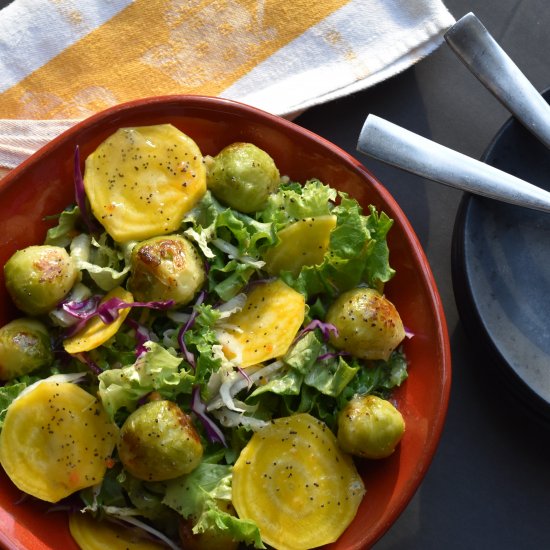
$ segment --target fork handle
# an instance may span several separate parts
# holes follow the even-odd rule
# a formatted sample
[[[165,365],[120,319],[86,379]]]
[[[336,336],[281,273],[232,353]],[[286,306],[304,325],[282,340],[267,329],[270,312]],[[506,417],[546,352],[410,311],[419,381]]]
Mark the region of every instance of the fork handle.
[[[465,65],[502,104],[531,132],[547,147],[550,148],[550,106],[527,78],[491,35],[477,17],[472,13],[468,13],[456,22],[445,34],[445,40],[454,52]]]

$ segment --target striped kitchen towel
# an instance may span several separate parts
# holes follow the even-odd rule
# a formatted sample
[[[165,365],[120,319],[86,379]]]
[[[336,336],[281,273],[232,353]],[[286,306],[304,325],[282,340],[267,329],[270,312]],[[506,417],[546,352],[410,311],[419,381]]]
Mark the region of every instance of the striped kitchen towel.
[[[142,97],[185,93],[218,96],[237,100],[284,116],[371,86],[405,69],[435,49],[442,41],[443,32],[455,21],[440,0],[88,0],[14,0],[0,12],[0,167],[13,168],[35,150],[76,121],[115,104]]]

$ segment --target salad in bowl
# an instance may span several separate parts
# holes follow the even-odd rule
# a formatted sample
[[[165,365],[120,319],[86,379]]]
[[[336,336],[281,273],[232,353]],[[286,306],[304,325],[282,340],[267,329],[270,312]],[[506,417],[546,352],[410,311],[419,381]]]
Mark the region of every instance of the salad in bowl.
[[[396,277],[390,239],[395,213],[354,198],[343,178],[326,181],[327,169],[305,175],[288,169],[286,144],[249,129],[218,139],[213,119],[206,122],[195,113],[155,112],[162,100],[143,102],[147,115],[126,117],[136,105],[113,110],[110,122],[92,135],[75,130],[54,153],[67,152],[63,204],[51,200],[42,214],[42,239],[28,237],[5,249],[3,282],[10,305],[0,332],[0,462],[10,485],[33,505],[64,517],[66,537],[80,548],[269,548],[293,550],[343,544],[366,507],[380,463],[399,468],[402,448],[426,442],[435,447],[446,404],[447,381],[442,382],[433,425],[425,425],[406,397],[415,377],[415,340],[425,338],[422,315],[420,323],[386,292]],[[396,515],[415,489],[409,489],[391,513]],[[233,117],[246,107],[221,104]],[[430,462],[420,454],[416,475]],[[367,543],[363,535],[356,536],[356,548]]]

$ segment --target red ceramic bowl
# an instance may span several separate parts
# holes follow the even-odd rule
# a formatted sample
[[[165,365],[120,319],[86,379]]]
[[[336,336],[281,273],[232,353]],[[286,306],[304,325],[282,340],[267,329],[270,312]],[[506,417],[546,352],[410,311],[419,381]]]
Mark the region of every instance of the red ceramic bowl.
[[[360,463],[359,468],[367,489],[367,493],[352,524],[331,548],[349,550],[369,547],[387,531],[415,493],[433,457],[444,423],[449,395],[451,371],[449,342],[443,310],[432,274],[418,239],[402,211],[387,191],[357,160],[324,139],[290,122],[248,106],[217,98],[189,96],[167,96],[136,101],[106,110],[80,123],[48,144],[0,182],[0,262],[1,266],[19,248],[42,242],[49,224],[44,218],[60,211],[73,200],[73,154],[77,144],[83,160],[108,136],[120,127],[164,123],[172,123],[193,138],[205,154],[216,154],[223,146],[236,141],[250,141],[269,152],[284,175],[301,182],[314,177],[352,195],[366,207],[372,203],[396,221],[389,235],[391,262],[397,273],[386,288],[386,294],[396,305],[406,325],[415,335],[405,343],[405,351],[410,361],[409,379],[393,394],[407,423],[406,433],[397,451],[388,459]],[[69,533],[67,518],[62,512],[48,512],[49,506],[24,498],[0,470],[0,543],[11,549],[77,549]],[[0,326],[12,319],[14,311],[4,288],[3,273],[0,273]]]

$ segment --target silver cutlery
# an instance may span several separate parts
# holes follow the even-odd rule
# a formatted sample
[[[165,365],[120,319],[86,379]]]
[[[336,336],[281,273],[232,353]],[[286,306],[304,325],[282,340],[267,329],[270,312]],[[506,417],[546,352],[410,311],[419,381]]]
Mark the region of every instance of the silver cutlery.
[[[453,51],[464,64],[493,95],[530,131],[544,144],[550,148],[550,106],[473,13],[469,13],[457,21],[444,35],[446,41]]]
[[[550,193],[543,189],[475,159],[434,142],[377,116],[371,114],[367,118],[360,134],[357,146],[359,151],[381,161],[431,180],[468,192],[541,211],[550,212]]]
[[[467,192],[550,213],[550,192],[456,151],[436,143],[390,122],[371,114],[367,118],[360,134],[357,146],[359,151],[374,158],[420,176]],[[456,54],[471,71],[502,103],[529,130],[546,146],[550,148],[550,106],[493,38],[487,30],[473,13],[469,13],[456,22],[445,34],[445,39]]]

